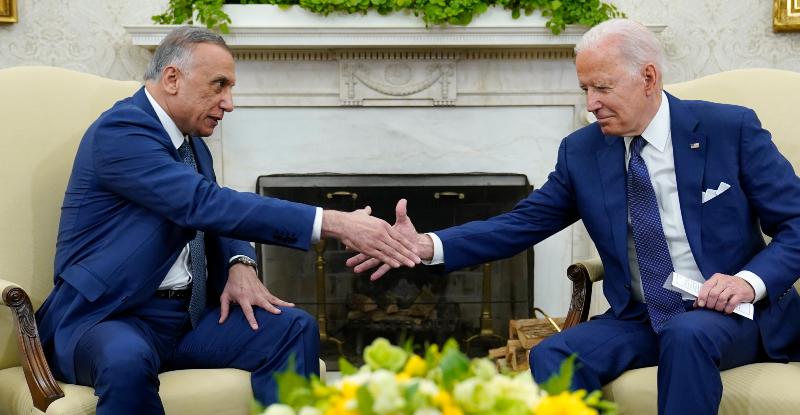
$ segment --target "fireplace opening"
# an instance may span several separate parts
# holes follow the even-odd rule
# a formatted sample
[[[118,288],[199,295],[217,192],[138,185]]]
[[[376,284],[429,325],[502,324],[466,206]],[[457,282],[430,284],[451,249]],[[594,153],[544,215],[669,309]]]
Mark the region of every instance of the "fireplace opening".
[[[361,364],[362,349],[379,335],[396,342],[412,339],[415,344],[440,343],[451,337],[459,341],[463,350],[474,356],[484,355],[488,349],[506,343],[509,319],[530,317],[533,304],[533,248],[513,257],[445,274],[441,266],[422,266],[394,269],[374,283],[369,280],[369,273],[355,274],[345,266],[345,260],[352,255],[338,241],[322,240],[306,253],[262,244],[257,245],[260,276],[273,294],[298,306],[316,317],[320,326],[321,356],[331,370],[337,369],[340,354],[355,364]],[[474,220],[484,219],[509,210],[533,190],[524,174],[465,173],[460,174],[281,174],[260,176],[257,181],[257,192],[263,195],[346,211],[372,206],[373,215],[394,223],[394,207],[400,198],[408,199],[408,214],[419,232],[428,232]]]

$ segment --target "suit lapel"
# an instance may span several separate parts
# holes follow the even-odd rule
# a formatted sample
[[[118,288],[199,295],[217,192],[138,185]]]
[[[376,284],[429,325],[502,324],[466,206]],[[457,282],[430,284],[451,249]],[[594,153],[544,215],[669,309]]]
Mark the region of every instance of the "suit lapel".
[[[629,270],[626,265],[628,261],[627,242],[628,224],[627,195],[625,181],[625,148],[623,138],[604,136],[605,145],[600,144],[601,149],[596,153],[598,166],[601,178],[602,190],[601,194],[603,198],[607,215],[610,219],[615,248],[617,252],[617,257],[621,259],[625,270]]]
[[[694,115],[682,101],[668,94],[670,107],[671,129],[677,186],[683,223],[691,249],[697,264],[703,273],[701,234],[701,195],[703,190],[702,186],[707,153],[706,136],[695,131],[698,121]]]

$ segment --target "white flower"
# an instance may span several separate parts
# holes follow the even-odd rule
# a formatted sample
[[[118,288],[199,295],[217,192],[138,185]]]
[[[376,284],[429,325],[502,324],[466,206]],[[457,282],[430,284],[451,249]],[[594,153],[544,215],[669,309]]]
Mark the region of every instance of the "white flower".
[[[396,380],[394,373],[386,370],[379,370],[374,372],[367,387],[374,400],[373,409],[377,414],[391,414],[401,410],[405,404],[405,402],[401,395],[399,386]]]
[[[477,377],[483,380],[488,380],[494,377],[498,373],[496,367],[494,363],[487,359],[473,359],[471,363],[473,371]]]
[[[432,408],[420,408],[415,411],[413,415],[441,415],[441,413],[438,409]]]
[[[291,406],[280,404],[271,404],[262,415],[295,415],[295,412]]]
[[[479,379],[474,377],[465,380],[455,386],[453,393],[456,402],[467,412],[483,412],[491,410],[494,406],[497,398],[498,392],[496,388],[490,382],[483,382]]]
[[[316,408],[307,406],[302,408],[299,410],[298,415],[323,415],[322,411]]]

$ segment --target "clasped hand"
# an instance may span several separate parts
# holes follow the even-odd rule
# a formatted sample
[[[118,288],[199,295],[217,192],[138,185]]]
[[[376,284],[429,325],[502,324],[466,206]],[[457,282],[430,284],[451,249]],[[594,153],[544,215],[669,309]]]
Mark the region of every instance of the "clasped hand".
[[[397,204],[395,209],[396,217],[395,223],[392,227],[393,231],[412,244],[410,248],[417,258],[431,259],[433,253],[432,241],[428,235],[419,235],[407,214],[407,201],[404,199],[400,199]],[[346,261],[346,265],[351,268],[357,273],[360,273],[378,267],[370,276],[371,281],[377,280],[392,268],[396,268],[393,263],[388,263],[373,255],[371,255],[367,252],[363,252],[350,258]]]

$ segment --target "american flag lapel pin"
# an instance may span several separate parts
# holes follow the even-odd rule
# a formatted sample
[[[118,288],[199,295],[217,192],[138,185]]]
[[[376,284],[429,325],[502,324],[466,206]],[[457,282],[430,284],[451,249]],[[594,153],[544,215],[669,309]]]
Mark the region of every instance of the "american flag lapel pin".
[[[696,149],[700,148],[700,144],[699,142],[695,142],[690,144],[690,149]]]

